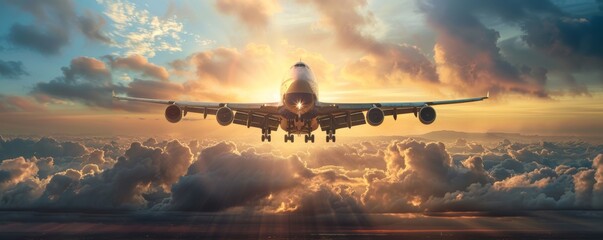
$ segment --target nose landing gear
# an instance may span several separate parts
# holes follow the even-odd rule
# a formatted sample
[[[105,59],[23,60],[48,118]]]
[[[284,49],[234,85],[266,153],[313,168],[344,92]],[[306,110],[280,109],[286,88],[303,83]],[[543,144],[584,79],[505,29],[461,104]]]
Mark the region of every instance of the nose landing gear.
[[[336,140],[335,134],[335,130],[327,130],[326,142],[333,141],[331,142],[335,142]]]
[[[289,141],[291,141],[293,144],[294,140],[294,135],[289,133],[289,134],[284,135],[284,139],[285,143]]]

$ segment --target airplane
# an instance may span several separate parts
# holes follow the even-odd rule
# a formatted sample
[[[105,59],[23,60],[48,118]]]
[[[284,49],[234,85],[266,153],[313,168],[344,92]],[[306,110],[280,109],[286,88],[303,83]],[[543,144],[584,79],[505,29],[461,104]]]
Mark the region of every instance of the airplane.
[[[316,141],[313,132],[319,128],[326,133],[326,142],[336,142],[336,130],[343,128],[349,128],[367,123],[372,126],[379,126],[384,122],[385,116],[392,116],[395,121],[399,114],[413,114],[422,123],[427,125],[433,123],[436,118],[436,111],[432,106],[480,101],[489,98],[489,92],[483,97],[448,100],[416,102],[396,102],[338,103],[322,102],[318,100],[318,87],[313,73],[307,64],[300,61],[291,66],[289,73],[286,78],[282,81],[280,90],[281,102],[257,103],[199,102],[156,99],[116,96],[114,92],[112,98],[119,100],[151,103],[167,105],[165,112],[165,119],[172,123],[177,123],[190,112],[203,114],[204,119],[209,115],[215,115],[219,125],[224,126],[235,124],[262,129],[261,140],[271,142],[272,131],[277,131],[279,127],[285,131],[284,142],[294,142],[294,134],[300,135],[305,134],[305,143]]]

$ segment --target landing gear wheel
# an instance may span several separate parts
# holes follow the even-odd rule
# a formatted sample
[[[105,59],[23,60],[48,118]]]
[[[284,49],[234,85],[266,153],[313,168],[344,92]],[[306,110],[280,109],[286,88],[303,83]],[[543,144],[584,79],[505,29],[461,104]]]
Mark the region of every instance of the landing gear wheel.
[[[328,130],[327,132],[326,141],[327,142],[331,141],[334,142],[336,141],[335,134],[334,136],[335,132],[335,131]]]
[[[285,136],[284,134],[284,141],[286,142],[291,141],[293,144],[294,140],[294,135],[290,134],[286,134]]]
[[[313,143],[314,143],[315,137],[315,135],[313,134],[309,134],[305,135],[305,141],[306,143],[310,141]]]
[[[271,130],[267,128],[266,129],[262,129],[262,136],[261,138],[262,142],[266,141],[266,139],[269,143],[271,140],[271,134],[270,136]]]

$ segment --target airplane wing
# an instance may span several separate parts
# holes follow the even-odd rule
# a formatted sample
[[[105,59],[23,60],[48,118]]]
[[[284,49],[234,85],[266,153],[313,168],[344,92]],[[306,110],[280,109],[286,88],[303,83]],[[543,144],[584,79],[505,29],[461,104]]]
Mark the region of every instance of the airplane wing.
[[[417,102],[391,102],[381,103],[377,102],[369,103],[331,103],[319,102],[317,111],[319,115],[318,119],[320,126],[323,131],[327,131],[342,128],[350,128],[353,126],[365,124],[366,122],[363,112],[368,111],[374,108],[378,108],[383,112],[383,116],[392,116],[396,120],[398,114],[405,114],[412,113],[416,116],[419,114],[422,108],[439,105],[465,103],[479,101],[489,98],[489,91],[486,96],[482,97],[460,99]],[[433,113],[433,117],[435,120],[435,110]],[[430,124],[433,120],[428,123],[425,124]]]
[[[149,103],[166,105],[171,106],[176,106],[181,109],[184,116],[185,116],[190,112],[203,114],[205,119],[208,115],[217,115],[219,108],[227,107],[236,113],[234,115],[233,123],[250,127],[264,128],[267,127],[274,131],[276,131],[280,122],[278,115],[278,102],[260,103],[238,103],[216,102],[206,102],[184,101],[130,97],[112,95],[113,99],[124,101],[128,101]]]

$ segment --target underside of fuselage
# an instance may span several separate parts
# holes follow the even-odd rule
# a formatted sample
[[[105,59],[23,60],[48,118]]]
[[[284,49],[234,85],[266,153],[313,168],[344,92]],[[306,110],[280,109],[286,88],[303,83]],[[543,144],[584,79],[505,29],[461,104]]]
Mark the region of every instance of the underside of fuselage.
[[[315,106],[317,98],[315,94],[306,92],[304,93],[296,92],[294,93],[287,93],[283,95],[283,105],[279,110],[281,117],[280,127],[286,132],[293,134],[309,134],[318,128],[317,113]]]

